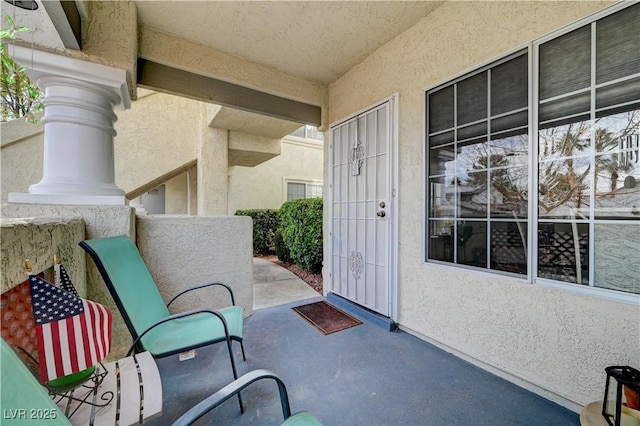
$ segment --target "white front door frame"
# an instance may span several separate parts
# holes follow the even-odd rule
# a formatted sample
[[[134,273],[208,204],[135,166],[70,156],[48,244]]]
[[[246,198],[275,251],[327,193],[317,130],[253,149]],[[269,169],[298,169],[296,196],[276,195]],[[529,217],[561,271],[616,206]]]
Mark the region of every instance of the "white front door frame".
[[[333,226],[334,209],[333,205],[334,195],[334,175],[333,171],[334,163],[334,146],[332,129],[345,123],[367,112],[388,104],[389,112],[389,171],[388,175],[389,201],[390,205],[386,210],[390,220],[388,242],[389,246],[388,255],[388,310],[390,318],[397,323],[398,315],[398,231],[399,225],[398,202],[398,182],[399,178],[398,161],[398,142],[399,138],[398,121],[398,93],[391,96],[329,124],[329,158],[328,163],[329,169],[328,178],[329,184],[328,193],[329,197],[327,201],[329,205],[328,210],[329,218],[327,226],[329,240],[327,262],[329,277],[329,283],[325,288],[331,290],[333,286],[333,280],[340,277],[333,277],[333,245],[331,241],[334,231]]]

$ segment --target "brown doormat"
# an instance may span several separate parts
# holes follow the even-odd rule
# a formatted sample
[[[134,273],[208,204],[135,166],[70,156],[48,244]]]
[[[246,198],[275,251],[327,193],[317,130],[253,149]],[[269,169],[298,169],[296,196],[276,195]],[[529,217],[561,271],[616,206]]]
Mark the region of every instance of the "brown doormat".
[[[330,304],[325,301],[321,301],[312,303],[291,308],[313,325],[325,335],[329,334],[362,324],[362,322]]]

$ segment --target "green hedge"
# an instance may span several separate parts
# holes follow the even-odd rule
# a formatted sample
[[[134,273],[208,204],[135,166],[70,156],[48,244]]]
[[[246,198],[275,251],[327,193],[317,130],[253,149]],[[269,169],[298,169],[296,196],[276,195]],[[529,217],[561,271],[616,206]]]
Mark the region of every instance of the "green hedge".
[[[235,215],[242,216],[250,216],[253,220],[253,246],[254,254],[269,254],[273,249],[275,245],[274,238],[275,232],[278,227],[279,222],[278,217],[278,211],[273,209],[254,209],[252,210],[239,210],[235,212]]]
[[[282,234],[282,229],[280,228],[276,230],[274,237],[274,242],[276,254],[278,259],[283,262],[292,263],[293,261],[291,257],[290,251],[284,241]]]
[[[279,211],[280,224],[283,240],[290,253],[291,258],[298,267],[313,273],[320,272],[322,268],[323,252],[322,227],[323,209],[322,198],[309,198],[289,201],[284,203]]]

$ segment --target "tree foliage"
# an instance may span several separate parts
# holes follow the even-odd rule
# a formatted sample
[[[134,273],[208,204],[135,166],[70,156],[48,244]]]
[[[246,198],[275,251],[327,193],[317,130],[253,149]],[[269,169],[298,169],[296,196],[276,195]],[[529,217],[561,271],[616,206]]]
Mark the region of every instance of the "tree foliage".
[[[11,16],[7,15],[5,20],[10,27],[0,30],[1,75],[0,88],[1,104],[0,111],[3,122],[12,120],[23,117],[28,121],[32,123],[37,123],[37,119],[34,114],[44,109],[42,101],[43,95],[36,85],[34,85],[26,73],[26,69],[15,62],[10,53],[8,41],[16,39],[16,33],[31,30],[27,27],[21,26],[16,26]]]

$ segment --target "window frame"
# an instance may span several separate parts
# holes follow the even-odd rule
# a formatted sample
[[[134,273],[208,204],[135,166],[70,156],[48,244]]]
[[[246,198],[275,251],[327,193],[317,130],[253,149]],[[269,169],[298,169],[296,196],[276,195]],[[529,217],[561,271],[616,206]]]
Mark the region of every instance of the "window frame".
[[[283,196],[282,194],[283,203],[288,201],[288,184],[290,183],[301,184],[305,184],[305,195],[304,199],[311,198],[307,196],[308,186],[310,185],[321,186],[322,189],[321,196],[316,198],[324,198],[324,182],[321,180],[307,179],[295,178],[283,177]]]
[[[304,125],[297,129],[286,136],[286,138],[293,138],[297,140],[306,141],[312,141],[318,143],[324,144],[324,136],[323,132],[319,131],[318,128],[310,125]],[[311,136],[315,133],[322,137],[322,140]],[[303,136],[297,135],[295,133],[300,131],[301,129],[304,134]]]
[[[610,6],[502,54],[434,85],[424,88],[422,92],[423,124],[422,142],[423,150],[423,206],[422,221],[423,231],[422,246],[423,264],[490,277],[502,276],[521,282],[627,303],[640,304],[640,294],[632,293],[593,286],[594,278],[592,273],[588,285],[559,281],[538,277],[538,241],[539,217],[538,210],[539,122],[539,50],[541,45],[617,12],[637,4],[633,2],[621,2]],[[429,183],[430,153],[428,129],[429,117],[428,94],[494,67],[515,57],[525,49],[528,57],[528,134],[530,152],[528,162],[528,216],[526,220],[528,225],[527,236],[527,276],[492,269],[476,267],[449,262],[429,259],[430,193]],[[588,224],[591,230],[596,224],[625,223],[634,226],[640,225],[640,220],[597,220],[591,215]],[[594,232],[589,232],[589,264],[594,266]],[[595,113],[595,96],[592,96],[589,111],[590,117]],[[591,64],[596,61],[592,49]],[[590,90],[595,92],[595,86],[590,85]],[[486,217],[486,223],[490,223],[490,217]],[[592,46],[594,34],[591,29]],[[593,201],[589,209],[594,210]]]
[[[491,236],[489,230],[489,225],[492,221],[497,222],[512,222],[502,217],[491,217],[489,213],[491,202],[489,190],[490,186],[489,175],[489,170],[496,170],[495,166],[486,168],[487,178],[487,216],[483,218],[465,218],[459,217],[457,211],[451,220],[455,222],[462,220],[467,220],[474,223],[483,223],[487,225],[486,246],[488,263],[486,268],[478,267],[457,263],[428,259],[429,221],[429,199],[430,195],[429,182],[430,147],[428,145],[429,118],[428,103],[428,93],[436,91],[458,83],[468,78],[477,76],[523,55],[527,56],[527,76],[528,98],[527,102],[528,120],[531,121],[531,47],[530,43],[524,46],[520,46],[503,55],[459,75],[423,91],[423,145],[424,151],[423,181],[424,189],[423,222],[424,229],[423,248],[423,259],[425,263],[442,265],[476,272],[509,277],[518,280],[531,281],[531,266],[528,255],[527,270],[526,274],[513,273],[494,269],[490,269],[490,246]],[[531,223],[531,203],[527,203],[527,219],[518,218],[517,221],[527,222],[527,253],[531,253],[532,248]],[[489,124],[493,118],[511,114],[512,112],[504,114],[487,114],[487,144],[490,144],[490,133]],[[527,162],[527,173],[531,177],[531,153]],[[470,125],[469,123],[459,126],[454,116],[454,129]],[[532,194],[531,179],[528,179],[527,192]],[[528,125],[527,137],[531,143],[531,129]],[[490,86],[488,86],[487,98],[490,103]],[[453,238],[457,235],[457,227],[455,227]],[[454,89],[454,105],[457,100]],[[435,133],[444,133],[450,130],[443,130]],[[460,195],[456,191],[456,197]]]

